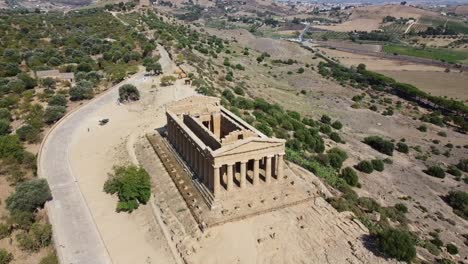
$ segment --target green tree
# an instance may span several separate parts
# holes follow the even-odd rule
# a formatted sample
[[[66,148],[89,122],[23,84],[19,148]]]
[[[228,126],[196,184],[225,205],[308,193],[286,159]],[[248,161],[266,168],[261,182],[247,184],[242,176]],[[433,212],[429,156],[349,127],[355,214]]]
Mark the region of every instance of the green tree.
[[[22,183],[16,186],[14,193],[9,196],[6,200],[6,208],[12,212],[16,210],[33,212],[33,211],[44,206],[45,202],[52,199],[52,196],[48,185],[46,179],[35,179]]]
[[[138,90],[134,85],[130,84],[126,84],[119,87],[119,100],[122,101],[136,101],[140,99],[140,94]]]
[[[131,212],[139,207],[139,204],[146,204],[150,197],[151,191],[151,186],[150,177],[146,170],[141,167],[133,166],[121,166],[114,168],[114,173],[106,182],[104,186],[104,190],[106,193],[113,194],[117,193],[119,200],[117,207],[117,212],[124,211]]]
[[[372,173],[374,169],[372,163],[372,162],[365,160],[360,162],[354,167],[358,170],[365,173]]]
[[[30,143],[36,142],[39,140],[41,131],[33,126],[28,124],[25,124],[16,130],[16,133],[21,141],[25,141],[32,142]]]
[[[377,246],[381,252],[385,254],[388,257],[395,258],[400,261],[404,261],[409,262],[416,256],[415,242],[411,234],[407,231],[400,230],[392,228],[387,228],[377,234]]]
[[[66,107],[62,106],[51,105],[46,108],[44,115],[44,121],[49,124],[55,123],[57,121],[65,115],[66,111]]]
[[[59,106],[66,107],[68,102],[67,98],[63,95],[62,94],[58,94],[53,96],[48,100],[48,105],[51,106]]]
[[[341,177],[346,181],[346,183],[352,186],[356,186],[358,183],[359,179],[354,169],[350,167],[345,167],[347,168],[342,169],[341,173]]]
[[[21,160],[23,156],[24,150],[22,145],[17,135],[6,135],[4,136],[0,136],[0,158],[13,158],[17,160]]]
[[[456,214],[466,219],[468,219],[468,192],[458,191],[450,191],[445,200],[453,209]]]
[[[375,160],[371,160],[372,166],[374,170],[381,172],[384,170],[384,162],[382,160],[378,159],[373,159]]]

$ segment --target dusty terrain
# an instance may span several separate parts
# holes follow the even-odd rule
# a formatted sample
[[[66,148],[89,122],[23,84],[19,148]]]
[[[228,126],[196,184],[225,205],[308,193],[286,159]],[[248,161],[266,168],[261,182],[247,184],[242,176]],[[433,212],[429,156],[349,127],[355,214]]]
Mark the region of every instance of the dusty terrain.
[[[351,13],[348,20],[340,24],[326,26],[319,25],[318,28],[341,32],[354,31],[354,30],[361,31],[368,31],[377,30],[382,22],[382,19],[386,16],[390,16],[419,19],[422,16],[437,16],[437,14],[433,12],[413,7],[394,4],[396,5],[372,6],[360,7],[347,12]]]

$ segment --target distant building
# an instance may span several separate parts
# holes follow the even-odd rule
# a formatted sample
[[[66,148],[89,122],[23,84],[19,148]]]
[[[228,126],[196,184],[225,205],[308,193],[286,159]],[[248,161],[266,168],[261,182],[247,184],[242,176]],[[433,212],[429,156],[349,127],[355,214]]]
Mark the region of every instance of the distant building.
[[[74,73],[62,73],[58,71],[60,70],[46,70],[42,71],[36,71],[35,73],[35,77],[39,79],[50,78],[61,81],[68,81],[72,83],[75,80]]]

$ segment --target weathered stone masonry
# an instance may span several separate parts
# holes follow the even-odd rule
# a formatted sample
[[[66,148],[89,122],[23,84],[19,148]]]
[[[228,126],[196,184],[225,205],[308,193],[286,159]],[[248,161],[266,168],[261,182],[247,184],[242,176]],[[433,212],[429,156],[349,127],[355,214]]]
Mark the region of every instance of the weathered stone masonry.
[[[269,138],[225,108],[221,106],[219,97],[194,96],[173,103],[167,106],[166,112],[167,118],[167,136],[168,140],[183,159],[196,177],[196,179],[205,185],[215,197],[226,195],[236,189],[265,186],[279,180],[283,179],[284,167],[285,141],[277,138]]]

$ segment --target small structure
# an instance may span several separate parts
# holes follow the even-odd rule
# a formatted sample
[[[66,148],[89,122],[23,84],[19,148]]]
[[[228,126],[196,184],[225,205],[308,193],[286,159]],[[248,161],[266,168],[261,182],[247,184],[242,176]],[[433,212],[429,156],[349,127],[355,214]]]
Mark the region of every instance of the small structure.
[[[52,78],[59,81],[68,81],[71,83],[73,83],[75,79],[74,74],[75,73],[62,73],[58,71],[60,70],[45,70],[43,71],[36,71],[35,74],[36,78],[41,79],[48,78]]]
[[[258,186],[263,184],[266,188],[273,181],[282,181],[284,174],[285,139],[269,138],[222,106],[219,98],[203,96],[192,96],[168,105],[166,110],[167,122],[167,139],[196,177],[212,194],[216,198],[227,196],[239,189],[245,189],[251,186]]]

